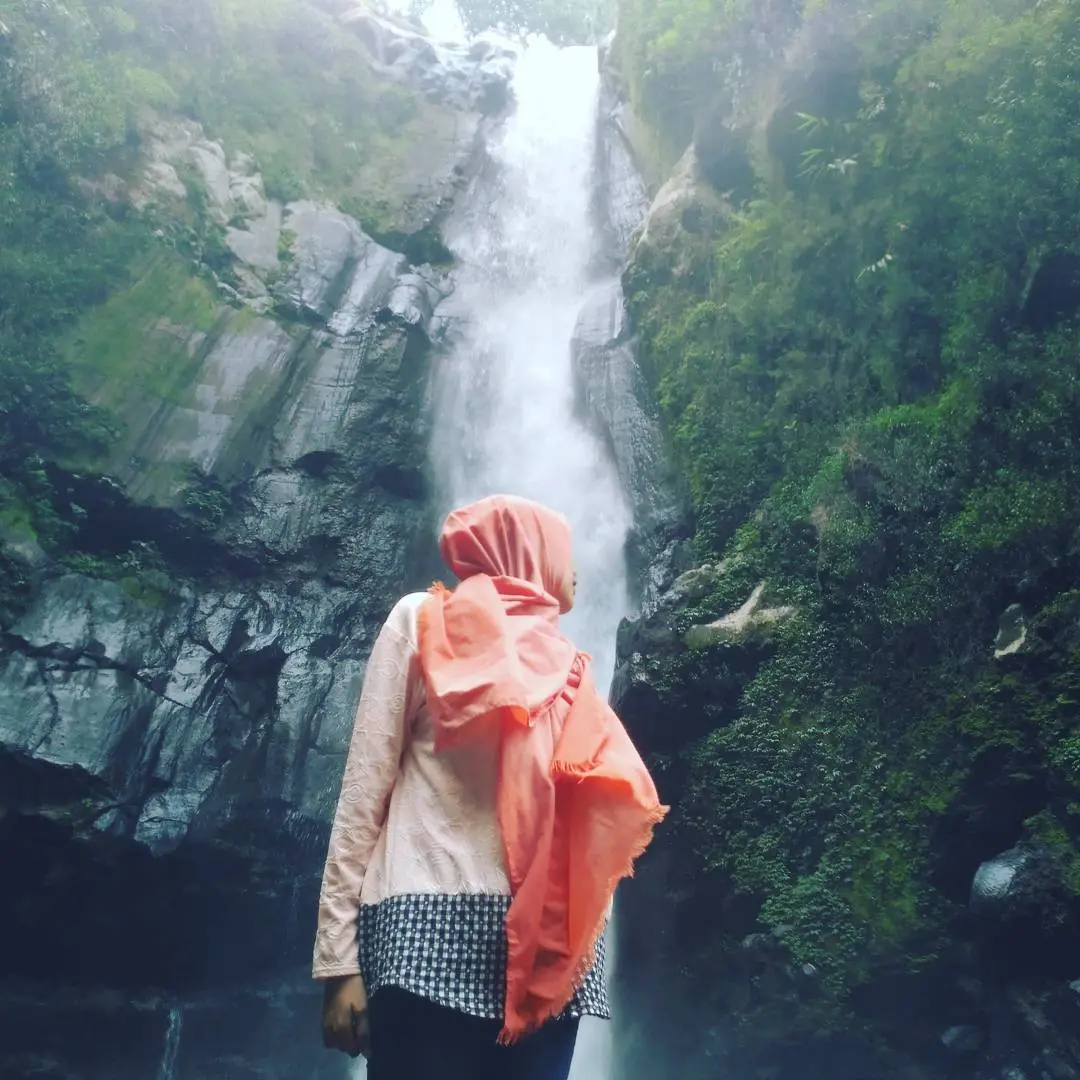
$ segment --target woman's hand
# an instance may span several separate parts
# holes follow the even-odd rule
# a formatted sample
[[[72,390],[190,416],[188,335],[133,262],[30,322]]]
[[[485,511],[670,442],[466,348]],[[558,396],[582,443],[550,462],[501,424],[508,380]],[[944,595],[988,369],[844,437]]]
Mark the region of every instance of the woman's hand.
[[[361,1055],[367,1056],[370,1052],[370,1034],[366,988],[360,974],[327,980],[325,985],[322,1024],[324,1044],[326,1048],[340,1050],[355,1058]]]

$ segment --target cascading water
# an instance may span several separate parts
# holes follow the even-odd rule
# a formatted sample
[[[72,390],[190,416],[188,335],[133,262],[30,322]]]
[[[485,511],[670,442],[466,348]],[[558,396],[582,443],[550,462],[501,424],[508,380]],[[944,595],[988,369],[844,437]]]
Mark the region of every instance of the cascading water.
[[[176,1064],[183,1024],[183,1013],[180,1006],[174,1006],[170,1009],[164,1049],[157,1075],[157,1080],[175,1080],[176,1074]]]
[[[559,49],[540,39],[524,49],[514,81],[516,111],[490,145],[491,167],[483,172],[447,228],[446,239],[459,264],[454,295],[445,306],[450,347],[437,364],[433,386],[432,459],[441,509],[499,491],[532,497],[565,512],[575,528],[579,597],[566,629],[594,655],[598,681],[606,681],[613,667],[615,630],[628,605],[623,548],[632,518],[616,469],[604,445],[576,415],[570,341],[590,283],[589,266],[597,243],[589,214],[599,79],[594,48]]]
[[[432,389],[432,460],[441,510],[499,491],[534,498],[564,512],[574,527],[579,589],[575,609],[565,622],[566,629],[594,658],[598,684],[606,690],[613,669],[616,628],[628,605],[624,545],[633,519],[615,465],[603,443],[576,413],[571,347],[574,328],[591,283],[589,272],[598,241],[590,215],[599,86],[597,55],[594,48],[558,49],[543,40],[533,40],[522,51],[514,81],[516,108],[489,146],[490,166],[479,175],[446,230],[446,238],[459,266],[454,294],[441,314],[447,347],[436,366]],[[573,1074],[581,1080],[600,1080],[611,1075],[608,1024],[584,1022]]]

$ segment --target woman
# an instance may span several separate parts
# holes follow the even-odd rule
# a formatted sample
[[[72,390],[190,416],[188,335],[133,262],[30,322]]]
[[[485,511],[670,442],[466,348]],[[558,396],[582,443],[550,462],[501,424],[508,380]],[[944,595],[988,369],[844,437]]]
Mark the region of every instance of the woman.
[[[326,982],[323,1023],[326,1046],[369,1057],[369,1080],[566,1080],[581,1015],[609,1016],[603,981],[603,934],[615,886],[648,843],[663,814],[652,780],[621,724],[594,687],[589,659],[559,632],[558,617],[572,608],[575,586],[569,525],[560,515],[526,499],[495,495],[450,514],[441,533],[440,551],[461,585],[406,597],[396,605],[376,641],[368,664],[324,873],[313,974]]]

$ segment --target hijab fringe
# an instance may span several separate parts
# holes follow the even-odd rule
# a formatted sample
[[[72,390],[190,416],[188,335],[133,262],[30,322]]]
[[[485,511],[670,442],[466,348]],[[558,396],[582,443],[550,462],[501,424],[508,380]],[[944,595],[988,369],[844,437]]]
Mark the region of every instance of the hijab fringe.
[[[547,1022],[556,1018],[561,1014],[584,984],[594,967],[596,950],[608,924],[608,920],[604,919],[597,928],[573,977],[569,995],[561,1004],[550,1006],[542,1010],[535,1020],[520,1030],[512,1030],[504,1025],[497,1039],[498,1045],[506,1047],[514,1045],[524,1037],[537,1031]],[[654,829],[662,823],[670,810],[669,806],[658,805],[649,814],[647,827],[621,872],[613,875],[608,883],[609,896],[613,895],[620,881],[634,876],[635,864],[652,842]],[[565,772],[577,771],[567,768]]]

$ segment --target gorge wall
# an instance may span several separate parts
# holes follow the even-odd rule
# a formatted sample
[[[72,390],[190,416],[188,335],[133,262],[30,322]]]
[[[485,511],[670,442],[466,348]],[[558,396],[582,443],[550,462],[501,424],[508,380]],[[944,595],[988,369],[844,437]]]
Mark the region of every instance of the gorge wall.
[[[63,446],[60,425],[35,445],[6,445],[1,526],[4,613],[0,671],[0,957],[0,1076],[157,1076],[171,1044],[175,1075],[339,1076],[346,1068],[317,1046],[317,996],[307,974],[321,864],[364,659],[386,612],[405,590],[425,587],[436,572],[427,460],[426,400],[433,311],[453,287],[437,227],[485,155],[485,125],[507,105],[512,54],[493,45],[437,47],[410,26],[350,5],[141,5],[61,11],[25,4],[3,19],[5,92],[16,115],[3,130],[10,159],[21,169],[69,167],[51,197],[94,219],[88,246],[127,227],[134,236],[105,293],[78,307],[41,346],[73,384],[72,425],[89,410],[108,435]],[[64,160],[62,142],[42,150],[15,142],[33,109],[58,126],[108,72],[94,68],[75,89],[56,74],[80,33],[99,65],[129,66],[113,92],[124,117],[119,144]],[[239,72],[217,100],[181,111],[161,88],[152,107],[133,93],[140,79],[169,78],[178,98],[200,59],[240,66],[263,48],[263,72]],[[236,84],[251,77],[250,96],[273,103],[275,83],[296,81],[277,137],[265,117],[244,115]],[[292,114],[320,108],[313,138],[350,141],[345,150],[314,146],[308,160]],[[322,154],[356,152],[335,178]],[[157,41],[158,20],[169,19],[182,43]],[[9,418],[35,408],[32,400],[3,399]],[[54,102],[40,86],[48,76],[61,88]],[[83,119],[89,125],[103,114],[100,99]]]
[[[623,102],[621,124],[653,195],[623,283],[640,362],[693,510],[691,544],[676,543],[655,566],[659,589],[621,633],[613,699],[651,760],[673,814],[621,901],[621,983],[634,1027],[623,1041],[622,1077],[671,1076],[1065,1078],[1080,1076],[1080,960],[1076,744],[1077,512],[1066,492],[1076,474],[1077,241],[1080,191],[1070,139],[1076,100],[1075,4],[719,4],[625,0],[607,66]]]

